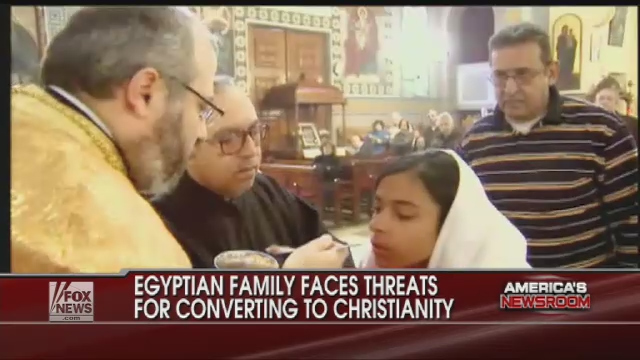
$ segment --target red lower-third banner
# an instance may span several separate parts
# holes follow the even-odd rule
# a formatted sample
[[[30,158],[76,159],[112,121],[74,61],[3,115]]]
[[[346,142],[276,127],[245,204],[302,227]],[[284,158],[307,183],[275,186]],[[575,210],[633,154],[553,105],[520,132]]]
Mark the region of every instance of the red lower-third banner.
[[[530,343],[555,333],[556,338],[577,335],[582,351],[596,344],[584,344],[590,334],[608,343],[608,354],[625,349],[610,345],[640,331],[640,273],[619,271],[541,272],[433,272],[417,271],[395,272],[370,271],[298,272],[275,271],[261,272],[232,271],[190,272],[132,272],[115,276],[8,276],[0,278],[0,350],[0,354],[10,357],[97,357],[114,358],[129,357],[152,358],[162,357],[327,358],[397,358],[472,352],[475,357],[492,341],[509,339],[514,357],[518,350],[530,355],[527,344],[539,350],[543,347]],[[576,348],[572,345],[570,354],[575,355]],[[554,343],[544,342],[545,349]]]

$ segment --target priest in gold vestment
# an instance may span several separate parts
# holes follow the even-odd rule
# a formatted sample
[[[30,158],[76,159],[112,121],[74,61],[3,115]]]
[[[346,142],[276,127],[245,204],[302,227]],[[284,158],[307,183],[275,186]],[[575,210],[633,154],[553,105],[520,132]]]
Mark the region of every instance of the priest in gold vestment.
[[[182,174],[195,143],[206,135],[206,123],[218,109],[212,102],[214,77],[217,65],[206,29],[187,15],[168,7],[131,7],[83,8],[72,17],[67,25],[50,43],[42,67],[42,87],[32,85],[13,88],[11,97],[11,268],[13,273],[114,273],[126,269],[155,268],[190,268],[191,264],[183,249],[166,228],[145,197],[157,198],[170,191]]]

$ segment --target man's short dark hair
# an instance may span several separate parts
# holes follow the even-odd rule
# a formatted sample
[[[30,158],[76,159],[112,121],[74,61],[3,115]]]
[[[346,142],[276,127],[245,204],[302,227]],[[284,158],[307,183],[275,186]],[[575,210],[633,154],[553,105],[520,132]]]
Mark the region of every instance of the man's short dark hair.
[[[145,67],[152,67],[165,76],[175,78],[188,84],[195,78],[193,26],[192,19],[186,14],[173,7],[162,6],[84,7],[74,14],[63,29],[52,40],[47,49],[41,71],[41,78],[44,85],[55,85],[71,92],[84,92],[96,98],[111,98],[115,87],[124,83]],[[172,94],[181,87],[169,83],[169,90]]]
[[[531,42],[535,43],[540,47],[541,53],[541,61],[545,64],[550,64],[553,60],[551,50],[551,44],[549,36],[547,32],[538,26],[531,23],[520,23],[503,28],[491,37],[488,44],[490,51],[498,50],[504,48]]]

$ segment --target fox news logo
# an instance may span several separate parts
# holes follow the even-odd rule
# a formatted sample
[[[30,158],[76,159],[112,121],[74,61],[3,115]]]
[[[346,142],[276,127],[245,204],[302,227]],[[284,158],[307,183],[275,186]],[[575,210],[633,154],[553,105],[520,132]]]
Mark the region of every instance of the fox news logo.
[[[527,281],[525,282],[508,282],[505,287],[503,292],[500,296],[500,309],[505,310],[555,311],[563,311],[586,310],[591,308],[590,294],[588,294],[586,282],[554,281]]]
[[[54,322],[90,322],[94,320],[94,301],[93,282],[50,282],[49,295],[49,321]]]

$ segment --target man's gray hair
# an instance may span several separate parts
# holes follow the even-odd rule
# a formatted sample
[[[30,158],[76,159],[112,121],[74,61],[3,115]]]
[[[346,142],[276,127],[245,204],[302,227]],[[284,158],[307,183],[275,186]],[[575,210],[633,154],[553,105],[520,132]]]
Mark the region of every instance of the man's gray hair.
[[[102,6],[83,8],[74,14],[60,33],[54,37],[49,45],[42,65],[41,76],[44,85],[55,85],[71,92],[84,92],[96,98],[111,98],[115,87],[124,83],[145,67],[152,67],[165,77],[177,79],[179,82],[190,83],[196,76],[193,60],[194,56],[193,20],[189,15],[175,7],[159,6]],[[182,87],[174,82],[168,84],[171,94]]]
[[[505,27],[493,35],[490,39],[488,45],[490,51],[498,50],[504,48],[531,42],[535,43],[540,47],[541,53],[541,60],[544,64],[548,64],[553,61],[550,40],[548,33],[540,27],[531,23],[526,22]]]

